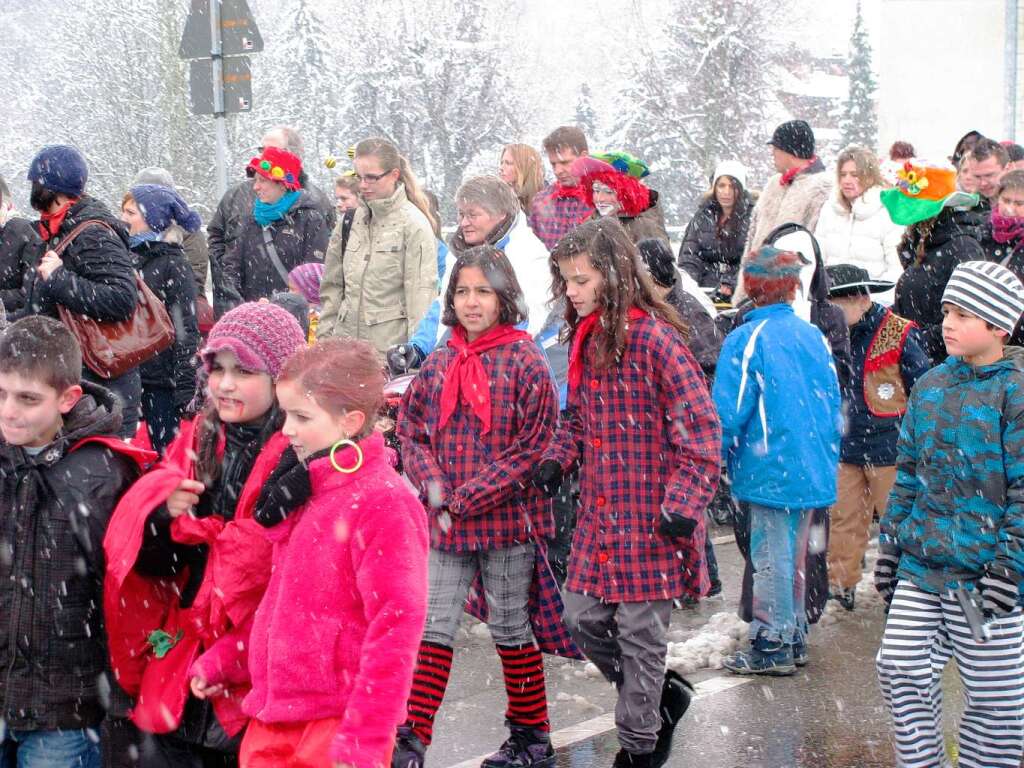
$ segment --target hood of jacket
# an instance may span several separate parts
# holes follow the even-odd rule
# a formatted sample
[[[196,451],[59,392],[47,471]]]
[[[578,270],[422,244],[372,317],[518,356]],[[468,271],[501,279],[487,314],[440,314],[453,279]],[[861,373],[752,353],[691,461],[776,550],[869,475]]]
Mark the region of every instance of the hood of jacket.
[[[143,242],[138,244],[131,249],[133,259],[133,263],[136,269],[140,269],[151,262],[161,257],[176,253],[184,255],[183,247],[178,243],[156,240]]]
[[[869,220],[878,215],[884,208],[881,201],[881,187],[876,186],[870,188],[854,199],[849,208],[845,205],[841,190],[837,187],[834,194],[829,199],[829,203],[836,214],[844,219],[851,216],[857,221]]]
[[[116,234],[123,242],[127,249],[129,245],[129,237],[127,228],[124,223],[117,218],[104,203],[88,195],[83,195],[69,210],[58,232],[59,236],[63,238],[76,226],[85,220],[99,220],[109,225]]]
[[[974,366],[964,362],[961,358],[954,356],[948,357],[939,367],[947,377],[954,382],[962,382],[974,379],[981,380],[989,379],[1007,371],[1019,371],[1024,372],[1024,348],[1012,346],[1005,346],[1003,358],[989,365],[979,366]]]
[[[404,184],[400,182],[396,186],[395,192],[390,196],[386,198],[364,201],[373,217],[383,218],[402,208],[409,201]]]

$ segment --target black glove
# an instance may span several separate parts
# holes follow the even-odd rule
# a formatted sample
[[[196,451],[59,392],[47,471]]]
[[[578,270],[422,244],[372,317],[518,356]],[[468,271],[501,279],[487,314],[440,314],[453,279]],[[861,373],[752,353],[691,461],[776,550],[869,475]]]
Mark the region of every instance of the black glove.
[[[693,519],[677,514],[672,514],[662,510],[659,519],[659,533],[664,536],[674,538],[691,538],[697,526],[697,521]]]
[[[532,479],[533,485],[543,491],[548,496],[553,498],[557,495],[561,487],[563,479],[563,472],[560,464],[556,461],[549,459],[541,462],[539,466],[535,468]]]
[[[977,584],[982,600],[982,607],[985,614],[990,616],[999,617],[1006,616],[1016,608],[1019,594],[1017,574],[1006,567],[990,563],[986,568],[985,573]]]
[[[874,583],[876,590],[887,605],[891,604],[897,584],[897,573],[900,557],[900,552],[898,548],[882,545],[880,549],[879,555],[875,565],[874,574]]]
[[[289,513],[306,502],[312,493],[308,472],[308,463],[329,454],[328,448],[308,456],[305,462],[299,460],[293,448],[289,446],[282,454],[277,465],[262,488],[254,513],[255,520],[265,527],[271,527],[283,521]]]
[[[424,354],[413,344],[407,343],[394,346],[388,349],[386,353],[386,360],[390,371],[393,376],[403,375],[420,367],[424,359]]]

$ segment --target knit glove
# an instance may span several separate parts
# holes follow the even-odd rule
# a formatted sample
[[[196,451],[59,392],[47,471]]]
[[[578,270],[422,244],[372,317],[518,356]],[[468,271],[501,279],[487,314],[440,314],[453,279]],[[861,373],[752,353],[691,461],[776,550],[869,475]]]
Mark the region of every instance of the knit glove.
[[[560,464],[556,460],[548,459],[543,461],[535,469],[532,478],[532,482],[534,486],[542,490],[548,496],[552,498],[556,496],[561,488],[563,477],[563,472]]]
[[[697,521],[679,514],[671,513],[662,508],[659,518],[659,533],[664,536],[674,538],[683,538],[687,539],[691,538],[697,527]]]
[[[394,346],[388,349],[386,353],[386,361],[392,376],[400,376],[420,367],[424,359],[424,354],[413,344],[407,343]]]
[[[1017,574],[1004,566],[991,563],[985,568],[985,573],[979,581],[977,585],[982,598],[982,607],[985,614],[989,616],[1000,617],[1008,615],[1017,607],[1019,593]]]
[[[299,460],[293,448],[289,446],[282,454],[277,465],[264,485],[257,502],[253,517],[264,527],[271,527],[280,523],[294,510],[306,502],[312,493],[307,465],[314,460],[329,455],[329,449],[325,449],[308,456],[305,462]]]
[[[897,572],[901,553],[899,549],[890,545],[881,545],[879,555],[875,565],[874,574],[874,583],[876,590],[887,605],[891,604],[897,584]]]

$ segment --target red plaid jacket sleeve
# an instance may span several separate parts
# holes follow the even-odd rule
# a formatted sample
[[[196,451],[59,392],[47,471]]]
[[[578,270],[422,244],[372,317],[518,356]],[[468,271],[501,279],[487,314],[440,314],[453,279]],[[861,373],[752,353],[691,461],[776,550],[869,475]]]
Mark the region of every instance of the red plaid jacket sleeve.
[[[426,506],[436,508],[446,506],[451,502],[453,494],[451,484],[439,465],[431,445],[431,437],[426,417],[433,405],[431,394],[434,390],[433,377],[441,375],[436,366],[436,356],[432,355],[410,384],[403,397],[396,428],[402,447],[402,458],[405,472],[416,489],[420,492],[421,498]]]
[[[666,483],[662,512],[702,521],[705,509],[711,501],[718,484],[720,471],[721,429],[716,410],[699,367],[688,348],[672,334],[665,334],[659,338],[655,348],[656,358],[663,363],[657,367],[659,402],[670,423],[668,432],[669,438],[678,455],[678,465]]]
[[[519,354],[525,362],[524,376],[525,392],[511,392],[507,379],[492,381],[492,400],[520,410],[521,429],[508,446],[470,480],[457,488],[454,495],[453,511],[472,516],[487,512],[505,503],[528,483],[527,478],[550,441],[558,420],[558,402],[549,368],[539,349],[531,344],[519,346]]]

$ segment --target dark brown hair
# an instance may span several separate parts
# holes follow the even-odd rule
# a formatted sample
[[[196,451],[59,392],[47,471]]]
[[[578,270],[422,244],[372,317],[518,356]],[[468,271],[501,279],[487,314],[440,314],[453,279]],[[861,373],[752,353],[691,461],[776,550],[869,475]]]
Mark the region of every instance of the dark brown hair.
[[[372,432],[384,401],[383,389],[386,382],[383,362],[376,350],[368,342],[349,339],[334,338],[319,341],[311,347],[302,348],[289,357],[280,372],[276,383],[294,382],[324,410],[336,416],[355,411],[362,412],[366,417],[363,429],[355,438],[364,438]]]
[[[895,141],[891,146],[889,150],[889,157],[891,161],[906,160],[914,158],[916,153],[913,145],[905,141]]]
[[[444,297],[442,323],[452,328],[459,324],[454,308],[454,299],[461,270],[468,267],[479,268],[499,299],[499,324],[515,325],[525,320],[527,316],[522,290],[511,264],[504,252],[491,245],[486,244],[467,249],[461,253],[453,268]]]
[[[632,305],[675,328],[686,341],[689,337],[689,328],[672,306],[658,296],[652,279],[642,264],[633,240],[615,217],[604,217],[583,223],[562,238],[551,253],[549,263],[553,279],[552,292],[555,301],[565,299],[567,285],[559,269],[559,261],[585,255],[594,268],[601,273],[603,280],[600,328],[604,331],[597,338],[597,350],[593,363],[599,369],[606,369],[614,364],[625,349],[628,312]],[[581,320],[571,302],[565,301],[566,341],[572,338]]]
[[[555,152],[561,149],[570,149],[579,154],[588,151],[588,144],[584,132],[576,126],[560,126],[543,139],[542,146],[546,152]]]
[[[82,371],[82,357],[79,343],[69,329],[60,321],[44,316],[30,316],[13,323],[0,335],[0,371],[7,373],[16,373],[28,379],[38,380],[61,393],[70,387],[80,383]]]
[[[992,139],[984,138],[980,138],[970,150],[970,155],[972,159],[978,162],[984,161],[990,158],[995,158],[1001,167],[1005,167],[1009,161],[1009,155],[1005,147]]]

